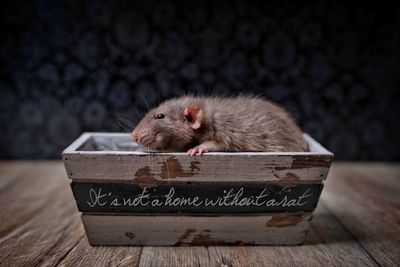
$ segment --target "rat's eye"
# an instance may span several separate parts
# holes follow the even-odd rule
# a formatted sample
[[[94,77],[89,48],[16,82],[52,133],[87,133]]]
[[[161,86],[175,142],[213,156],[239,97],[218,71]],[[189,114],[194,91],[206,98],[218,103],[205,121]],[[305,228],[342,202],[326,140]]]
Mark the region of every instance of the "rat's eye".
[[[161,119],[165,118],[165,115],[161,113],[160,113],[156,115],[155,119]]]

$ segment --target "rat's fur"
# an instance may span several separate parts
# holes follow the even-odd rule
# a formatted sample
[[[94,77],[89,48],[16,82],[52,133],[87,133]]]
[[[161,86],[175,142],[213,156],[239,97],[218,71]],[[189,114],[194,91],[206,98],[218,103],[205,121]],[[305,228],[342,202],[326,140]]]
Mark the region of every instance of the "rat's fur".
[[[301,131],[292,118],[284,109],[271,102],[255,97],[240,96],[231,98],[219,97],[199,97],[187,96],[169,100],[149,112],[140,122],[131,135],[142,145],[152,148],[173,151],[184,151],[194,146],[203,144],[210,151],[299,151],[307,151],[307,144],[304,139]],[[201,126],[197,129],[193,129],[189,120],[183,115],[185,108],[192,106],[199,107],[202,111]],[[166,114],[164,119],[154,119],[158,113]]]

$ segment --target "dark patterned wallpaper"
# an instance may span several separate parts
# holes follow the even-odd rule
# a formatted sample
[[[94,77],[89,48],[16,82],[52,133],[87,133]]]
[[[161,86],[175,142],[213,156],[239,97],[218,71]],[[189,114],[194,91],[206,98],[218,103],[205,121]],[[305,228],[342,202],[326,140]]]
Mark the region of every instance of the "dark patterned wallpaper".
[[[148,106],[153,106],[164,99],[186,93],[229,95],[241,92],[257,94],[280,103],[292,112],[302,128],[335,153],[337,160],[400,160],[399,122],[400,108],[399,94],[400,76],[400,14],[394,6],[360,6],[338,1],[318,1],[307,5],[302,1],[89,1],[67,1],[37,0],[31,1],[9,1],[1,6],[0,79],[0,158],[58,158],[61,151],[83,131],[123,131],[130,126],[125,120],[134,121],[144,114]]]

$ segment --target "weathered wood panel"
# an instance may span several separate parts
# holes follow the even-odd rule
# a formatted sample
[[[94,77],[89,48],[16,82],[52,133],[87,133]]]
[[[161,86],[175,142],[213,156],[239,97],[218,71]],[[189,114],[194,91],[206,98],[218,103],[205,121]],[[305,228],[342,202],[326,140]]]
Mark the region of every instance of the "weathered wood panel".
[[[64,168],[57,162],[20,162],[11,164],[17,169],[25,171],[13,177],[14,183],[6,188],[0,195],[0,266],[54,266],[70,251],[85,234],[66,178]]]
[[[148,247],[143,247],[142,254],[140,261],[139,266],[144,267],[161,267],[166,266],[170,267],[174,266],[197,267],[202,267],[200,266],[209,267],[213,266],[218,267],[225,267],[221,265],[216,265],[210,257],[207,247],[201,246],[195,246],[187,247],[189,246],[173,247],[150,247],[146,246]]]
[[[80,241],[60,262],[57,266],[69,267],[70,266],[94,266],[99,267],[118,266],[123,267],[138,266],[142,249],[141,247],[94,247],[89,244],[87,238],[85,237],[80,240]]]
[[[223,183],[165,183],[152,187],[145,187],[132,183],[94,183],[72,182],[71,185],[78,207],[80,211],[89,212],[166,213],[211,213],[215,214],[238,213],[252,213],[309,212],[315,209],[322,189],[322,184],[275,184]]]
[[[121,213],[162,215],[165,219],[170,214],[192,214],[215,215],[230,214],[241,215],[246,214],[297,213],[311,212],[315,209],[322,187],[321,181],[326,178],[333,155],[305,134],[311,152],[274,152],[208,153],[202,156],[190,157],[184,153],[146,153],[136,150],[137,147],[127,134],[88,134],[83,135],[63,152],[63,159],[68,176],[73,180],[71,185],[79,210],[84,212],[101,213]],[[284,231],[280,227],[278,232],[270,230],[267,236],[260,237],[257,232],[249,232],[237,230],[213,232],[211,243],[247,244],[299,244],[304,238],[304,231]],[[177,232],[159,231],[155,233],[144,231],[145,236],[134,234],[136,244],[147,244],[160,245],[175,239]],[[198,238],[210,236],[207,231],[199,234]],[[92,243],[96,243],[95,236],[88,234]],[[122,225],[116,220],[113,228],[118,228]],[[188,217],[181,217],[180,219],[184,224]],[[94,231],[95,225],[86,231]],[[192,241],[186,244],[196,244]],[[98,219],[104,220],[99,215]]]
[[[352,163],[339,165],[333,169],[327,184],[327,189],[323,195],[324,202],[329,209],[343,224],[346,228],[376,260],[382,266],[400,266],[400,260],[400,169],[399,165],[395,166],[385,164],[383,169],[381,164],[370,163],[361,165]]]
[[[400,216],[397,208],[400,201],[399,164],[367,163],[335,163],[320,202],[314,214],[304,243],[300,246],[244,246],[176,247],[92,247],[88,243],[61,163],[49,161],[36,162],[0,162],[0,203],[1,209],[0,266],[56,266],[59,261],[61,266],[138,266],[216,266],[395,266],[399,265],[398,252],[399,244],[398,223]]]
[[[270,245],[279,244],[299,244],[303,242],[311,218],[311,214],[287,214],[256,216],[216,216],[214,217],[204,216],[111,216],[82,214],[82,218],[89,240],[92,245],[155,245],[159,246],[168,245],[257,245],[266,244]]]
[[[149,153],[134,151],[91,151],[80,151],[81,147],[85,148],[85,142],[97,134],[85,134],[63,152],[62,156],[69,179],[80,180],[146,180],[154,183],[162,181],[228,181],[232,180],[241,181],[321,181],[327,176],[333,155],[322,147],[314,140],[307,136],[312,152],[270,152],[210,153],[200,156],[189,157],[186,153]],[[117,137],[125,135],[118,134]]]
[[[319,205],[313,216],[313,219],[304,244],[300,246],[212,246],[206,247],[208,254],[201,251],[202,247],[144,247],[142,253],[140,263],[144,266],[225,266],[236,267],[249,266],[254,267],[275,266],[279,267],[306,266],[379,266],[374,260],[342,225],[341,222],[335,219],[324,206]],[[201,261],[198,257],[205,257]]]
[[[313,219],[310,223],[311,225],[307,234],[305,242],[300,246],[281,246],[265,247],[253,246],[239,247],[213,246],[207,247],[214,265],[220,266],[222,265],[229,266],[276,266],[280,267],[287,266],[347,266],[351,267],[358,266],[378,266],[374,260],[341,224],[341,223],[331,216],[323,205],[319,205],[313,215]],[[153,248],[149,255],[154,255],[157,248]],[[142,258],[146,256],[147,250],[143,250]]]
[[[154,182],[161,181],[228,181],[232,180],[243,181],[283,181],[312,180],[320,181],[326,178],[332,157],[319,155],[248,155],[215,155],[207,154],[200,156],[189,157],[185,154],[177,155],[150,154],[144,155],[101,155],[88,155],[84,154],[78,155],[63,154],[63,159],[69,178],[76,180],[134,180],[147,179]]]
[[[64,180],[52,182],[53,177],[51,173],[57,174],[64,178],[65,174],[63,168],[57,163],[47,165],[47,169],[39,168],[36,162],[25,162],[20,164],[18,169],[12,170],[8,173],[0,173],[0,219],[0,237],[6,233],[12,231],[28,221],[38,213],[42,209],[46,206],[50,199],[54,197],[56,192],[64,188],[69,183]],[[48,186],[43,187],[44,183]],[[70,196],[73,197],[69,191]]]

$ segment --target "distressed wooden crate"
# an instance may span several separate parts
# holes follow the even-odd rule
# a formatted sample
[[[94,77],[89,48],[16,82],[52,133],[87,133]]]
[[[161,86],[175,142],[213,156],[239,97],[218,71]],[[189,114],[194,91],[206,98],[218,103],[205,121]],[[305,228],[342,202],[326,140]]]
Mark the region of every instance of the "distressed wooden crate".
[[[234,153],[220,152],[191,157],[183,153],[142,152],[132,140],[129,134],[111,133],[84,133],[63,152],[62,156],[68,176],[71,180],[71,186],[89,241],[93,245],[213,245],[220,244],[241,245],[245,244],[260,245],[288,245],[301,244],[304,240],[313,212],[318,202],[323,186],[322,182],[327,176],[333,155],[309,136],[304,135],[309,145],[309,152],[246,152]]]

